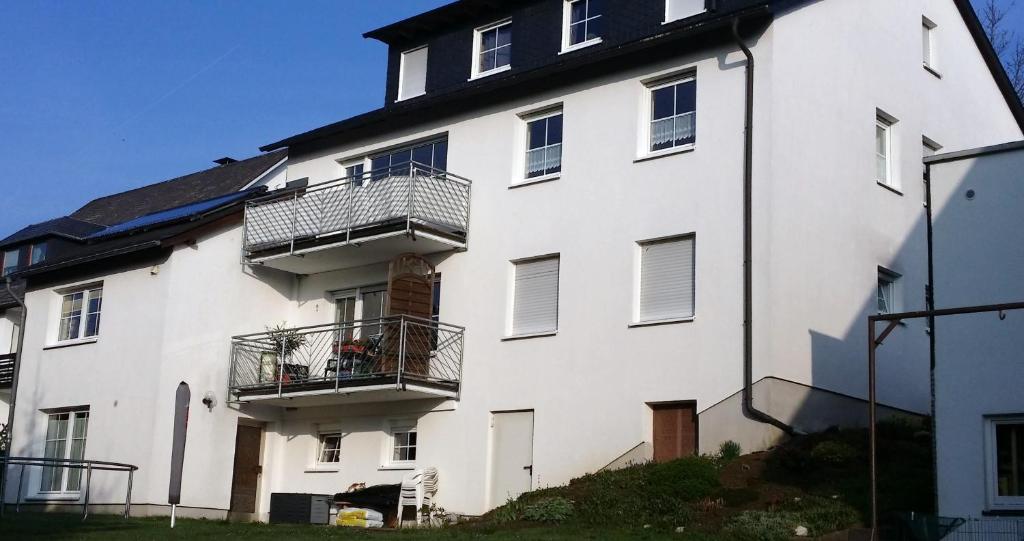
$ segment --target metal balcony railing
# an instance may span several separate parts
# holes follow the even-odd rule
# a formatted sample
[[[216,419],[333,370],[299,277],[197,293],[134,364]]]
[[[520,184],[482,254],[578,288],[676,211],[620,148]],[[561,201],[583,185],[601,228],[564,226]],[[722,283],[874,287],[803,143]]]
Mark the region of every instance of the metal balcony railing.
[[[364,390],[393,389],[401,390],[412,388],[434,394],[457,397],[461,379],[464,327],[408,316],[391,316],[383,318],[295,328],[278,328],[262,333],[237,336],[232,339],[230,376],[230,393],[238,400],[289,396],[297,393],[318,394]]]
[[[350,244],[382,237],[418,232],[434,236],[464,248],[468,229],[471,181],[426,165],[413,162],[301,188],[278,192],[248,202],[245,211],[244,238],[244,256],[249,259],[270,255],[302,253],[326,246]]]
[[[0,355],[0,389],[12,388],[14,375],[14,367],[16,355],[15,353]]]

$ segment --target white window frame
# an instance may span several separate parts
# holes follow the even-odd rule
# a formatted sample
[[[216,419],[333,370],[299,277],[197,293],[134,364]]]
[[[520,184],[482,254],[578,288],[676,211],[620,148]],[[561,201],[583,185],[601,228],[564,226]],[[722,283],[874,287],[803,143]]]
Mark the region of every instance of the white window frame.
[[[875,306],[875,311],[880,315],[895,313],[902,311],[901,286],[900,282],[902,275],[884,267],[878,266],[877,273],[875,296],[876,301]],[[887,311],[878,310],[877,305],[877,298],[879,285],[884,282],[888,285],[889,298],[886,299],[888,304]]]
[[[79,460],[84,460],[86,448],[88,441],[88,430],[90,419],[90,412],[88,408],[78,409],[44,410],[45,419],[42,450],[39,456],[46,456],[46,445],[49,441],[46,432],[49,426],[50,417],[65,415],[68,417],[66,434],[62,439],[52,441],[62,441],[64,445],[63,452],[53,458],[71,459],[73,444],[75,440],[82,440],[82,456]],[[83,469],[54,467],[61,477],[60,490],[45,490],[42,485],[44,478],[44,468],[40,468],[35,479],[31,479],[33,489],[31,493],[38,497],[46,499],[51,498],[63,498],[78,499],[85,481],[85,474]],[[85,432],[82,438],[75,438],[75,428],[80,422],[84,418]],[[78,476],[78,488],[74,490],[68,489],[72,475]]]
[[[696,142],[652,151],[651,128],[654,121],[654,91],[683,83],[697,81],[697,73],[693,68],[643,81],[643,97],[641,111],[637,159],[639,160],[692,151],[696,148]],[[694,116],[694,135],[696,136],[699,127],[696,121],[696,116],[700,105],[695,101]]]
[[[896,154],[897,148],[895,141],[897,121],[894,117],[876,109],[875,130],[875,135],[872,140],[875,157],[873,167],[874,171],[873,175],[877,184],[901,194],[901,188],[899,180],[898,162]],[[885,179],[878,178],[878,161],[882,156],[878,151],[877,131],[881,127],[885,138],[884,146],[885,153]]]
[[[665,15],[664,20],[662,24],[667,24],[675,21],[682,20],[707,12],[707,4],[706,0],[704,2],[704,8],[697,12],[691,14],[684,17],[674,18],[670,18],[670,5],[673,0],[665,0]]]
[[[998,478],[996,436],[996,426],[1003,424],[1024,424],[1024,414],[1016,414],[1014,415],[994,415],[985,417],[984,440],[987,506],[989,510],[1024,510],[1024,496],[998,496]]]
[[[936,46],[936,36],[935,32],[937,25],[927,17],[923,16],[921,29],[922,33],[922,59],[923,67],[930,72],[938,76],[938,60]]]
[[[398,82],[397,97],[396,101],[402,101],[421,96],[426,94],[426,82],[429,59],[429,46],[425,44],[402,52],[400,56],[400,66]],[[427,50],[427,64],[424,65],[424,90],[418,93],[408,95],[404,95],[402,91],[405,84],[405,79],[406,61],[407,55],[417,52],[422,50]]]
[[[337,314],[336,304],[338,300],[345,298],[355,298],[353,316],[354,322],[363,320],[364,306],[364,302],[363,295],[367,293],[374,293],[383,291],[387,291],[387,283],[380,283],[341,290],[331,291],[330,294],[334,305],[333,309],[335,314]],[[353,331],[354,338],[367,339],[369,336],[359,336],[362,334],[363,326],[361,326]]]
[[[317,431],[316,437],[316,441],[314,463],[316,469],[338,469],[342,461],[341,455],[342,453],[342,442],[344,435],[340,429],[325,429]],[[326,438],[336,438],[338,442],[337,449],[337,460],[333,461],[323,461],[325,448]]]
[[[520,166],[517,168],[516,175],[512,182],[512,186],[525,185],[560,178],[564,167],[565,129],[565,119],[562,104],[557,105],[519,115],[521,119],[519,140],[521,145],[518,150]],[[528,178],[529,128],[530,123],[560,115],[563,117],[563,126],[562,141],[559,145],[562,150],[560,162],[560,171]],[[549,148],[555,145],[549,145],[542,148]]]
[[[381,464],[382,469],[394,469],[409,470],[414,469],[419,457],[419,441],[417,421],[413,419],[388,420],[385,429],[385,440],[382,449],[383,454]],[[394,458],[395,452],[397,447],[396,442],[396,436],[401,433],[416,433],[416,444],[405,446],[416,449],[416,459],[408,460],[398,460]]]
[[[632,314],[630,326],[640,326],[692,321],[696,315],[697,300],[696,289],[697,284],[696,275],[697,250],[695,233],[688,233],[637,241],[634,245],[634,269]],[[661,318],[641,318],[642,275],[643,263],[643,250],[645,245],[659,243],[683,241],[691,241],[693,246],[692,273],[693,278],[691,295],[692,301],[692,314],[675,317]]]
[[[563,5],[562,41],[560,54],[571,52],[577,50],[601,43],[603,38],[600,36],[575,44],[571,44],[571,7],[573,3],[580,1],[589,2],[589,0],[564,0]],[[587,17],[584,21],[589,21],[600,18],[604,19],[605,13],[592,17]]]
[[[99,338],[102,327],[103,299],[103,283],[96,283],[57,291],[57,314],[54,343],[61,345],[95,341]],[[78,313],[79,320],[74,336],[63,337],[63,320],[74,318],[74,310],[65,314],[64,309],[64,298],[71,297],[82,294],[81,308]],[[93,312],[88,311],[91,301],[98,297],[100,301],[99,311],[95,312],[98,321],[95,333],[91,335],[86,335],[89,317]]]
[[[482,53],[482,33],[513,23],[511,19],[504,19],[499,21],[474,29],[473,50],[471,65],[471,80],[510,70],[512,65],[510,60],[509,64],[484,71],[480,71],[479,61]],[[507,46],[511,48],[514,46],[514,41]]]
[[[504,339],[509,340],[534,337],[549,336],[557,334],[559,326],[561,287],[561,276],[562,270],[560,253],[542,255],[518,259],[510,261],[509,270],[509,282],[506,315],[506,330]],[[553,329],[533,332],[515,332],[516,277],[518,265],[548,259],[557,259],[559,268],[556,284],[555,315],[555,324]]]

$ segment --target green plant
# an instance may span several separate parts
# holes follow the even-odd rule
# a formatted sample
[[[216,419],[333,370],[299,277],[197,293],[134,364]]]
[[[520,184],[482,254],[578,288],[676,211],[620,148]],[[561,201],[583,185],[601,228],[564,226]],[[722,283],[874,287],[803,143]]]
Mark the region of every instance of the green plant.
[[[849,444],[837,441],[822,441],[814,446],[811,451],[811,457],[817,462],[837,466],[843,466],[852,462],[857,458],[858,454],[857,450]]]
[[[746,511],[735,516],[726,524],[724,531],[737,541],[785,541],[791,538],[795,528],[799,522],[799,516],[789,512],[753,511]]]
[[[787,446],[775,450],[769,457],[767,462],[769,469],[776,470],[782,470],[789,473],[802,474],[810,472],[814,467],[814,461],[810,454],[805,449],[795,446],[791,447]]]
[[[860,520],[860,516],[857,510],[837,496],[830,498],[812,496],[788,503],[782,508],[786,511],[796,514],[801,524],[809,529],[811,535],[817,536],[840,530],[857,524]]]
[[[722,463],[727,463],[741,456],[742,450],[740,444],[734,441],[728,440],[721,443],[719,449],[717,456]]]
[[[493,520],[498,523],[508,523],[517,521],[522,519],[525,504],[520,497],[517,501],[509,497],[506,504],[495,509],[492,513]]]
[[[524,506],[522,513],[522,519],[529,521],[555,523],[562,522],[568,519],[573,515],[574,509],[573,503],[569,500],[563,497],[556,497],[541,498]]]
[[[267,327],[267,335],[269,339],[274,345],[274,352],[283,354],[285,358],[289,357],[291,353],[305,345],[307,338],[305,335],[301,334],[295,329],[286,327],[284,322],[272,328]]]

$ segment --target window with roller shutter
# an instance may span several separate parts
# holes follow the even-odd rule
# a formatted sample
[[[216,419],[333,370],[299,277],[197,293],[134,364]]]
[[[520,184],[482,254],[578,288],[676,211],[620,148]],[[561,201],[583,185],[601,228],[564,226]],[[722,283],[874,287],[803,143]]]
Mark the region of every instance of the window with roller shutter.
[[[558,283],[560,258],[556,256],[541,258],[515,262],[513,308],[512,313],[511,332],[513,336],[555,332],[558,325]]]
[[[695,266],[694,247],[695,239],[692,235],[639,243],[640,253],[639,294],[636,317],[636,322],[647,322],[689,318],[694,316]]]

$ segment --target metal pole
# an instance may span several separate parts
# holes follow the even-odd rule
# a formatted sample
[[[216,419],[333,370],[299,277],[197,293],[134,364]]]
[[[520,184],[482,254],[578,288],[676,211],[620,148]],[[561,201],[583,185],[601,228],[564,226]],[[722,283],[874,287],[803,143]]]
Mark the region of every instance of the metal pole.
[[[281,341],[282,339],[279,363],[279,368],[277,376],[278,382],[278,391],[279,397],[283,396],[283,381],[284,377],[285,353],[287,340],[287,336],[282,336]]]
[[[22,464],[19,470],[19,475],[18,490],[16,496],[16,513],[20,513],[20,506],[22,490],[23,482],[23,476],[26,464]]]
[[[868,361],[868,372],[869,420],[869,447],[870,469],[871,511],[871,541],[878,541],[878,513],[877,490],[877,463],[876,448],[877,444],[876,423],[876,353],[877,343],[875,337],[875,322],[869,318],[868,327],[869,350]]]
[[[172,504],[171,514],[171,518],[170,527],[173,529],[175,526],[176,512],[176,504]]]
[[[398,371],[396,379],[396,390],[401,390],[401,386],[402,374],[404,370],[406,330],[406,320],[404,315],[400,317],[400,337],[398,367]]]
[[[27,323],[27,307],[23,300],[16,295],[12,289],[12,277],[8,275],[5,282],[6,290],[19,306],[21,310],[21,317],[15,354],[11,393],[8,408],[6,455],[10,457],[14,452],[13,442],[15,417],[22,360],[22,352],[24,348],[25,331]],[[6,491],[9,463],[5,461],[4,468],[0,470],[0,499]],[[3,505],[0,505],[0,517],[3,516]]]
[[[89,500],[91,483],[92,468],[92,464],[90,462],[87,466],[86,477],[86,485],[84,497],[83,514],[82,520],[84,521],[88,515]]]
[[[124,515],[124,519],[128,519],[130,515],[131,501],[131,497],[133,481],[133,476],[134,470],[129,470],[128,475],[128,482]]]
[[[352,217],[352,209],[354,193],[354,181],[350,180],[348,184],[347,211],[346,226],[346,244],[351,243]],[[364,183],[366,180],[361,179]]]
[[[290,249],[289,253],[294,254],[295,241],[296,231],[297,201],[298,195],[298,191],[296,190],[293,195],[292,214],[290,242]]]
[[[342,321],[338,328],[338,332],[336,342],[334,381],[335,393],[337,393],[339,389],[340,374],[342,367],[342,346],[346,323]]]
[[[407,218],[406,231],[408,234],[411,230],[411,217],[413,212],[414,198],[414,191],[416,170],[414,166],[410,166],[409,185],[409,190],[407,210]]]

